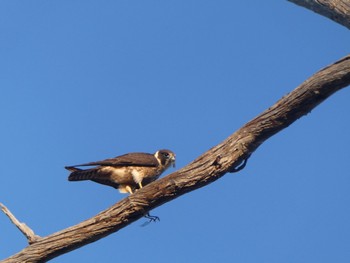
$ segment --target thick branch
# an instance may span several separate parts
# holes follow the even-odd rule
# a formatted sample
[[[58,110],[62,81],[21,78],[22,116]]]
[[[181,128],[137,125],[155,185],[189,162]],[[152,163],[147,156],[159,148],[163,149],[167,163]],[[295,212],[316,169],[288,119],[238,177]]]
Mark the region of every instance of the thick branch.
[[[289,1],[309,9],[334,21],[350,29],[350,0],[287,0]]]
[[[100,213],[94,217],[74,226],[40,239],[16,254],[1,262],[43,262],[102,238],[115,232],[144,216],[145,213],[188,192],[204,186],[222,177],[225,173],[234,171],[237,166],[245,160],[267,139],[288,126],[302,116],[306,114],[334,93],[350,84],[350,55],[317,73],[260,115],[248,123],[221,143],[208,151],[187,166],[165,177],[150,184],[106,210]]]

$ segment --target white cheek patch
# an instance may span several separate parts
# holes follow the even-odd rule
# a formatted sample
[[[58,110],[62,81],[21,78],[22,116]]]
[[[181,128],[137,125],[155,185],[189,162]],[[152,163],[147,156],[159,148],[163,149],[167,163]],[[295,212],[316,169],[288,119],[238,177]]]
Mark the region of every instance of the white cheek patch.
[[[158,150],[155,155],[156,160],[157,158],[158,165],[162,165],[162,164],[161,160],[159,156],[160,155]]]
[[[136,170],[132,170],[131,174],[132,174],[133,179],[137,185],[138,184],[141,183],[141,182],[143,178],[143,177],[140,172]]]

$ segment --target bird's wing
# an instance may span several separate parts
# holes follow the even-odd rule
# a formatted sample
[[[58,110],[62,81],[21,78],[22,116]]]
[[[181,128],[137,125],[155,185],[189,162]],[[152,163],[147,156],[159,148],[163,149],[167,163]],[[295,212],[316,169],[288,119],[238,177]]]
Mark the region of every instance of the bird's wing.
[[[87,166],[137,166],[156,167],[158,164],[158,162],[154,155],[147,153],[130,153],[113,158],[112,158],[99,161],[76,165],[70,166],[65,167],[66,169],[71,171],[76,168],[74,167]]]

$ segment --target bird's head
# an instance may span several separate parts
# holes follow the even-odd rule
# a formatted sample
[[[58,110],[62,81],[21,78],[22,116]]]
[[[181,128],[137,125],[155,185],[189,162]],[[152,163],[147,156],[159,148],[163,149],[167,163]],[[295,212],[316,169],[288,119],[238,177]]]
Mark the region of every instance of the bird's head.
[[[174,168],[175,166],[175,153],[171,151],[166,149],[164,149],[157,151],[155,154],[155,156],[159,162],[164,168],[164,170],[168,168],[172,165]]]

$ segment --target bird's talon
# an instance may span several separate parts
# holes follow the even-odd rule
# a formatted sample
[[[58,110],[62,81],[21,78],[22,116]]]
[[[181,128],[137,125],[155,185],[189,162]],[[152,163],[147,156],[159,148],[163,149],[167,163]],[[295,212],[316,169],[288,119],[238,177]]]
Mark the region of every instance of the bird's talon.
[[[157,216],[151,216],[148,212],[144,217],[150,220],[149,221],[149,222],[153,222],[160,221],[160,218]]]

